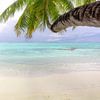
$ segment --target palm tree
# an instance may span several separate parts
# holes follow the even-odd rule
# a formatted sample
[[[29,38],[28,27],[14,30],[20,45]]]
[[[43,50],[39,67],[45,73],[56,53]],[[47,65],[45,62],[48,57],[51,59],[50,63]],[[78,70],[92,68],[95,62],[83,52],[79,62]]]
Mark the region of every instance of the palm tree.
[[[69,27],[74,26],[72,27],[79,26],[89,26],[100,27],[100,1],[97,1],[95,2],[81,6],[75,8],[66,13],[65,13],[58,18],[52,25],[49,25],[50,29],[54,32],[58,32],[63,30]]]
[[[20,17],[15,27],[15,31],[16,31],[18,37],[22,32],[26,33],[26,37],[27,35],[30,39],[32,37],[32,33],[37,29],[39,28],[41,29],[45,29],[47,25],[51,30],[54,28],[54,24],[52,25],[49,24],[52,23],[58,18],[59,19],[58,17],[64,13],[70,11],[68,10],[74,9],[74,7],[85,4],[95,1],[96,0],[18,0],[16,1],[12,4],[2,13],[0,17],[0,21],[6,22],[8,19],[10,17],[14,15],[16,11],[21,9],[24,8],[23,14]],[[57,27],[58,26],[57,22],[55,25],[55,27],[57,23]],[[60,19],[59,21],[61,21]]]

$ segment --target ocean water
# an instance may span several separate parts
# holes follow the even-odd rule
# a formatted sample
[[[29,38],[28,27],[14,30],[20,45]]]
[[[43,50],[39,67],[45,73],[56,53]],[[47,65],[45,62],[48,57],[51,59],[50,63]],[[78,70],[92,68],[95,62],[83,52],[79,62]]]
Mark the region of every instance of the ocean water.
[[[88,64],[95,64],[99,66],[100,58],[100,43],[0,43],[0,73],[6,73],[4,74],[10,73],[17,74],[21,73],[25,74],[48,73],[59,71],[58,72],[64,71],[64,69],[72,71],[77,69],[82,70],[99,70],[100,68],[98,67],[96,67],[96,68],[92,66],[91,68],[81,67],[79,65],[78,69],[76,65],[76,67],[68,66],[68,64],[81,64],[79,63]]]

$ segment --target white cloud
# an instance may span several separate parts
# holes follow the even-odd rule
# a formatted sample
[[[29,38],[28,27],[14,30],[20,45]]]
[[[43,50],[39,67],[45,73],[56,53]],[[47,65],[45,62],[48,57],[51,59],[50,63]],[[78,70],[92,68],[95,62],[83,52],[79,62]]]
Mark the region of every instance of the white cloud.
[[[54,34],[50,34],[49,36],[55,38],[59,38],[63,36],[60,34],[52,33]]]
[[[55,42],[61,40],[60,38],[53,39],[51,38],[52,39],[47,39],[47,42]]]

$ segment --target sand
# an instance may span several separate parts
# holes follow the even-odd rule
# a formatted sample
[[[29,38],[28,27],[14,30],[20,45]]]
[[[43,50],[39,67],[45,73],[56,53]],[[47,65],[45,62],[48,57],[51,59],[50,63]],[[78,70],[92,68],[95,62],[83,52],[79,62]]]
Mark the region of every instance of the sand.
[[[100,100],[100,72],[98,71],[85,71],[83,72],[75,72],[56,74],[41,76],[24,77],[20,76],[0,76],[0,100]]]

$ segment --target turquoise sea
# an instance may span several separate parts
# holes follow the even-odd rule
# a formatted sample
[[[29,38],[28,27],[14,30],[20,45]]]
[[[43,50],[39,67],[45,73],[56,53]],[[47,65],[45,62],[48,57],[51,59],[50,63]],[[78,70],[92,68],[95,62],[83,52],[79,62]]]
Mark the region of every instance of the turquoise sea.
[[[19,58],[19,59],[21,58],[23,59],[27,58],[25,59],[32,58],[30,59],[35,58],[39,58],[54,57],[61,57],[76,56],[100,56],[100,43],[0,43],[0,58],[4,59],[8,58],[9,60],[11,59],[15,59]]]
[[[8,73],[14,73],[16,74],[21,73],[25,74],[44,73],[49,73],[58,71],[62,71],[63,72],[64,70],[61,69],[63,69],[70,70],[68,69],[72,70],[70,71],[75,70],[75,67],[69,67],[68,64],[81,64],[79,63],[86,64],[98,64],[99,66],[100,58],[100,43],[0,43],[0,69],[1,74],[2,72],[7,74]],[[99,67],[97,68],[96,66],[96,69],[92,67],[87,69],[86,67],[82,68],[78,67],[77,69],[80,71],[81,70],[98,70],[100,69]]]

